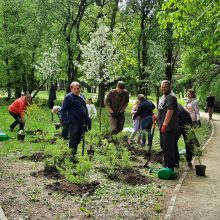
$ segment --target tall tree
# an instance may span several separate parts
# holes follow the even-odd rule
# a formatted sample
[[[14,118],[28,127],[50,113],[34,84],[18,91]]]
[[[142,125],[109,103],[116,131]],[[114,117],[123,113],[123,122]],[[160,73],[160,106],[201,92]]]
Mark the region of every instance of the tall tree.
[[[114,65],[117,59],[117,55],[114,47],[112,44],[110,36],[110,29],[102,24],[100,24],[96,32],[92,33],[90,42],[87,45],[81,46],[83,60],[83,64],[81,66],[81,70],[85,73],[84,78],[88,84],[93,85],[99,85],[99,93],[105,94],[105,91],[102,91],[102,86],[117,79],[117,75],[114,71]],[[101,108],[105,105],[102,103],[100,98],[99,108],[100,106],[100,131],[101,129]]]
[[[43,3],[47,8],[51,14],[61,26],[64,39],[66,47],[67,61],[67,74],[68,82],[67,93],[69,90],[69,85],[72,81],[76,79],[77,73],[77,68],[73,61],[75,60],[74,57],[80,59],[79,53],[80,53],[79,49],[78,48],[77,43],[80,43],[79,32],[79,28],[86,9],[91,2],[92,4],[92,0],[64,0],[50,1],[42,0]],[[75,42],[74,40],[75,37]]]

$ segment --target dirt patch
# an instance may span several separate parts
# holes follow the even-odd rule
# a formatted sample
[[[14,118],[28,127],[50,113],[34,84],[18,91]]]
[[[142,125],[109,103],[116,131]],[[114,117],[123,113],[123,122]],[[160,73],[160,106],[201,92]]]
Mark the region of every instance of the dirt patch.
[[[163,154],[159,152],[160,153],[152,153],[151,157],[151,161],[154,162],[156,162],[162,164],[163,162]],[[148,159],[148,154],[146,156]]]
[[[137,156],[141,156],[146,157],[147,151],[148,150],[138,148],[133,146],[130,146],[130,144],[127,148],[131,153],[133,155]]]
[[[104,173],[105,173],[108,178],[115,181],[121,181],[127,184],[132,185],[145,185],[151,183],[151,181],[148,177],[141,174],[138,170],[130,168],[126,168],[122,169],[115,169],[114,171],[110,171],[103,169],[100,170]]]
[[[35,177],[44,176],[48,178],[49,179],[62,179],[63,177],[63,176],[56,167],[57,166],[52,165],[50,166],[46,166],[45,165],[44,170],[36,171],[31,172],[30,175]]]
[[[45,134],[49,133],[46,131],[40,130],[42,129],[37,129],[35,130],[30,130],[26,131],[27,134],[34,135],[39,135]]]
[[[147,160],[149,159],[148,152],[146,149],[141,149],[133,146],[129,146],[127,147],[129,151],[130,151],[132,155],[131,156],[132,160],[136,161],[136,160],[138,161],[137,157],[141,156],[145,159]],[[163,162],[163,154],[160,152],[151,152],[151,162],[154,162],[162,164]]]
[[[46,157],[47,159],[48,155],[45,155],[44,152],[37,152],[35,153],[30,156],[22,156],[18,159],[25,160],[29,160],[34,162],[38,162],[43,161]]]
[[[61,193],[72,195],[81,195],[81,196],[85,194],[90,195],[96,190],[100,183],[96,181],[90,182],[92,183],[82,184],[75,184],[64,181],[60,182],[57,182],[50,184],[47,185],[46,188],[47,189],[54,191],[63,192]]]
[[[57,138],[53,138],[49,139],[39,138],[39,137],[35,139],[30,141],[30,143],[41,143],[42,142],[52,144],[56,144],[57,140]]]

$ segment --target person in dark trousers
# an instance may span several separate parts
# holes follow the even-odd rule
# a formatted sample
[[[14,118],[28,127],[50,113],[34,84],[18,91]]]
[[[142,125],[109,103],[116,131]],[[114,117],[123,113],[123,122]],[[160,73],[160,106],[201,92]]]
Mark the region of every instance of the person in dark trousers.
[[[125,117],[124,113],[127,106],[129,102],[129,94],[127,90],[125,90],[125,85],[123,81],[118,81],[116,88],[117,89],[112,89],[107,95],[105,102],[109,112],[109,116],[111,127],[111,134],[117,134],[123,130],[124,123],[125,121]]]
[[[13,131],[15,127],[19,124],[20,130],[24,130],[24,123],[25,125],[24,115],[27,108],[30,104],[32,99],[31,95],[24,95],[26,96],[22,96],[14,101],[9,107],[8,109],[10,114],[15,120],[10,126],[10,131]]]
[[[212,94],[212,92],[209,92],[209,95],[206,100],[206,105],[208,109],[209,116],[209,120],[213,119],[212,118],[213,111],[215,102],[215,98]]]
[[[56,89],[54,84],[53,83],[52,81],[51,83],[50,90],[49,91],[49,95],[48,106],[51,110],[52,109],[54,105],[54,101],[56,100]]]
[[[78,145],[82,138],[83,132],[85,132],[85,127],[88,123],[89,119],[88,117],[88,113],[85,100],[83,95],[80,93],[81,87],[79,83],[74,81],[70,84],[70,88],[71,92],[65,96],[61,109],[61,115],[63,126],[67,127],[69,131],[69,146],[72,150],[73,157],[75,154],[76,156]]]
[[[178,116],[177,99],[175,95],[171,92],[171,86],[169,81],[164,79],[161,83],[161,90],[163,94],[159,101],[158,107],[158,111],[157,122],[159,128],[160,134],[160,144],[163,151],[164,159],[164,166],[173,170],[174,170],[175,160],[175,136],[178,126]]]
[[[176,152],[175,155],[176,155],[175,164],[176,167],[179,167],[179,158],[180,160],[178,149],[178,141],[182,134],[184,140],[186,152],[186,157],[187,163],[189,167],[192,167],[192,162],[191,164],[192,159],[194,143],[192,137],[189,137],[189,133],[191,128],[192,128],[192,119],[190,115],[184,107],[178,103],[178,127],[175,138],[175,148]]]
[[[153,114],[153,110],[155,109],[155,105],[150,101],[145,99],[144,95],[139,93],[138,98],[139,103],[137,111],[134,115],[133,119],[136,119],[136,117],[140,116],[141,124],[141,137],[142,141],[141,146],[145,146],[146,142],[146,131],[148,134],[148,145],[147,143],[148,147],[151,143],[152,138],[151,137],[151,130],[153,122],[152,118]]]

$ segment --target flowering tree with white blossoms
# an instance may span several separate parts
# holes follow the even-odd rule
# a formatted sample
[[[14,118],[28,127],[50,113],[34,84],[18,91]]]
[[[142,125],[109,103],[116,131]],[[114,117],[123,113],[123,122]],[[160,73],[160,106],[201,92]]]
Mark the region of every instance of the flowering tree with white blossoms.
[[[109,28],[104,25],[100,22],[98,29],[93,33],[91,33],[91,38],[90,42],[86,45],[80,45],[81,50],[82,52],[83,64],[79,66],[79,67],[83,73],[83,80],[90,85],[94,86],[99,86],[99,97],[100,119],[100,131],[101,129],[101,116],[102,96],[104,100],[105,91],[104,90],[104,85],[117,79],[117,75],[115,69],[115,64],[118,58],[115,48],[112,43],[110,36],[111,33]]]
[[[33,96],[34,98],[39,91],[45,84],[47,82],[53,82],[55,78],[56,80],[58,77],[58,75],[60,71],[59,62],[59,48],[58,41],[54,41],[51,48],[50,46],[48,49],[41,53],[41,58],[37,63],[36,61],[35,67],[37,71],[37,78],[39,78],[42,84],[41,85],[38,89]]]

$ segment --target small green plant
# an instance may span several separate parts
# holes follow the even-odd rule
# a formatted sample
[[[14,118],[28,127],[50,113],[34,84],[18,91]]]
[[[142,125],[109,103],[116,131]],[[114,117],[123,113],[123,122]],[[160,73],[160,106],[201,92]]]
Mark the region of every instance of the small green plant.
[[[60,173],[64,175],[67,180],[72,183],[81,184],[88,182],[88,177],[87,175],[90,170],[92,166],[92,164],[89,160],[89,158],[84,156],[85,157],[79,157],[79,162],[76,164],[73,163],[70,159],[71,158],[65,158],[63,161],[63,162],[56,166]]]
[[[23,178],[18,178],[14,181],[16,181],[16,183],[21,185],[25,183],[23,182],[25,182]]]
[[[201,159],[203,155],[206,151],[205,148],[201,147],[194,147],[193,152],[193,154],[196,160],[198,161],[199,165],[202,165],[202,163]]]
[[[41,115],[41,111],[42,111],[41,107],[38,106],[40,105],[38,105],[34,103],[30,105],[27,109],[25,113],[26,113],[25,116],[26,114],[25,119],[25,124],[26,130],[29,130],[31,126],[31,124],[33,120],[33,118],[39,117]]]
[[[89,218],[90,217],[93,216],[93,212],[89,210],[84,207],[80,207],[80,211],[87,214]]]
[[[36,188],[37,189],[33,189],[30,193],[30,197],[29,201],[32,202],[39,202],[40,201],[39,194],[41,190]]]
[[[157,203],[157,204],[154,205],[154,209],[157,213],[161,213],[163,209],[162,209],[161,205]]]

